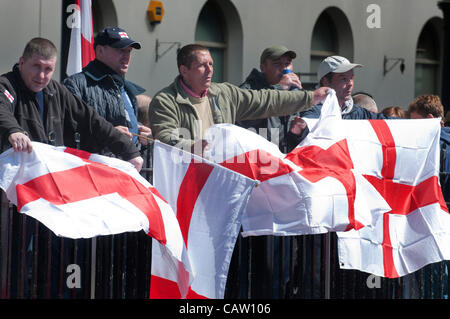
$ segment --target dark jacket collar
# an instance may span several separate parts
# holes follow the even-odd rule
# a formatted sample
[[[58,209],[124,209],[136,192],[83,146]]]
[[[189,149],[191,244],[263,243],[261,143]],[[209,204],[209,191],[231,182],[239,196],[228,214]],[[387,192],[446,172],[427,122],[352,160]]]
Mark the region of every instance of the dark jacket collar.
[[[97,82],[101,81],[106,77],[110,77],[120,86],[124,85],[126,90],[130,92],[134,95],[138,95],[144,93],[145,89],[138,85],[129,81],[125,80],[124,76],[120,75],[105,64],[95,59],[92,61],[82,69],[83,74],[84,73],[93,80]]]
[[[266,88],[270,87],[270,85],[266,80],[262,72],[261,72],[255,68],[253,68],[251,72],[247,77],[244,83],[248,83],[253,87],[251,88],[259,89]]]
[[[113,70],[110,67],[94,58],[94,60],[92,61],[82,69],[84,73],[95,81],[100,81],[105,78],[105,77],[110,76],[116,81],[120,84],[123,85],[125,80],[124,77]]]

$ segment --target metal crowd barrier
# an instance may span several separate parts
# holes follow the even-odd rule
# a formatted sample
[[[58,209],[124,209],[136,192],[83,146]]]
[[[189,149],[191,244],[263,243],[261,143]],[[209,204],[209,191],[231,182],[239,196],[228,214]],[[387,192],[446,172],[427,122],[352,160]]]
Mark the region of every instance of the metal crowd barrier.
[[[32,218],[18,213],[2,192],[0,202],[0,298],[23,299],[55,298],[72,299],[125,299],[148,298],[150,289],[151,253],[151,238],[141,232],[74,240],[57,237],[43,225]],[[225,298],[248,299],[270,298],[283,299],[447,299],[449,292],[448,261],[431,264],[412,274],[396,279],[377,278],[366,273],[354,270],[339,269],[336,233],[330,234],[283,237],[265,236],[238,238],[230,266]],[[151,181],[152,169],[152,152],[147,152],[142,174]]]

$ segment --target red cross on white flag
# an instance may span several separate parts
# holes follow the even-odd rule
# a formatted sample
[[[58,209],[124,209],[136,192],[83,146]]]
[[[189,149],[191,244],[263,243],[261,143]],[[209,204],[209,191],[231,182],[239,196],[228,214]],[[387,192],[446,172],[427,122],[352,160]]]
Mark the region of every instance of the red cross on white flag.
[[[185,297],[189,299],[198,299],[209,298],[216,299],[224,297],[228,269],[236,239],[240,229],[240,218],[253,188],[256,182],[221,166],[201,159],[191,154],[156,141],[154,148],[154,184],[172,207],[180,226],[186,249],[193,271],[193,280],[190,285],[187,295],[181,294],[179,279],[185,275],[183,268],[170,268],[163,258],[165,249],[154,240],[152,251],[152,271],[150,297],[154,299],[160,298],[169,299]]]
[[[11,148],[0,155],[0,186],[5,192],[10,202],[16,205],[19,212],[31,216],[44,224],[58,236],[70,238],[89,238],[101,235],[108,235],[131,231],[144,231],[150,236],[160,242],[166,252],[165,257],[169,266],[183,267],[187,275],[184,279],[189,283],[190,277],[190,268],[189,261],[186,257],[184,243],[178,223],[171,208],[154,187],[140,175],[130,163],[121,160],[64,147],[56,147],[40,143],[33,142],[33,153],[15,152]]]
[[[374,147],[380,148],[382,156],[378,156],[379,165],[377,170],[365,176],[387,201],[392,209],[374,219],[374,227],[346,233],[338,233],[339,257],[341,268],[357,269],[385,277],[394,278],[411,273],[430,263],[450,259],[450,216],[444,200],[439,182],[439,139],[440,123],[438,118],[428,120],[390,121],[369,121],[379,141]]]
[[[444,201],[439,183],[439,119],[419,120],[342,120],[333,92],[323,104],[321,119],[309,121],[310,132],[306,139],[289,154],[281,154],[276,146],[255,134],[227,124],[216,125],[209,130],[207,137],[210,144],[209,157],[214,161],[260,181],[260,185],[253,191],[242,220],[243,236],[270,234],[277,235],[312,234],[338,230],[339,240],[339,258],[342,268],[356,269],[388,277],[398,277],[414,271],[430,263],[450,259],[450,216]]]
[[[14,98],[9,91],[5,89],[4,92],[5,95],[12,104],[14,100]]]

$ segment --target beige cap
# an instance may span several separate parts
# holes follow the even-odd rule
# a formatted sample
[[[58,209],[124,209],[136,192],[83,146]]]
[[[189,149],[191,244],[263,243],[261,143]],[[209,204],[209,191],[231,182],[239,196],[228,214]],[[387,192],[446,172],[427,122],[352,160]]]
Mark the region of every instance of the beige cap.
[[[320,63],[318,71],[318,78],[319,82],[322,78],[322,77],[329,73],[343,73],[348,71],[356,67],[361,67],[364,65],[358,64],[350,63],[350,61],[344,57],[338,56],[331,56],[326,58]]]

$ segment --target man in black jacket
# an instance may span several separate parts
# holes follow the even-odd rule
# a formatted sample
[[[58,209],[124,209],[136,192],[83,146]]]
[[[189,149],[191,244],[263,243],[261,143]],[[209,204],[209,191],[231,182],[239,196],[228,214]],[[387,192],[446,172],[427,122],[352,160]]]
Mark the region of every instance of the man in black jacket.
[[[260,71],[254,68],[244,82],[239,88],[259,90],[264,89],[287,90],[294,90],[302,88],[300,80],[296,74],[292,72],[293,66],[292,62],[296,57],[296,53],[283,46],[272,46],[263,51],[260,58]],[[289,146],[290,133],[288,130],[288,122],[289,116],[283,116],[279,117],[273,117],[255,120],[247,120],[236,123],[242,127],[256,130],[256,133],[268,135],[264,136],[270,141],[278,145],[281,151],[286,153],[296,145]]]
[[[98,152],[107,146],[114,154],[132,163],[139,171],[142,167],[143,161],[136,146],[91,108],[70,92],[63,86],[52,79],[57,59],[57,49],[51,41],[43,38],[34,38],[28,42],[18,64],[14,66],[12,71],[0,76],[0,142],[2,151],[12,146],[15,151],[32,151],[31,141],[49,143],[57,146],[62,145],[80,148],[89,152]]]
[[[147,136],[151,134],[150,128],[140,124],[137,119],[138,109],[137,95],[142,94],[145,90],[141,87],[125,79],[131,57],[132,50],[141,48],[140,43],[135,41],[130,38],[125,30],[117,27],[109,27],[100,31],[97,35],[94,40],[95,59],[88,64],[81,72],[73,75],[64,80],[64,85],[74,94],[78,96],[86,103],[91,106],[102,116],[119,130],[135,142],[138,147],[142,144],[147,145],[147,138],[142,138],[138,139],[136,134]]]

